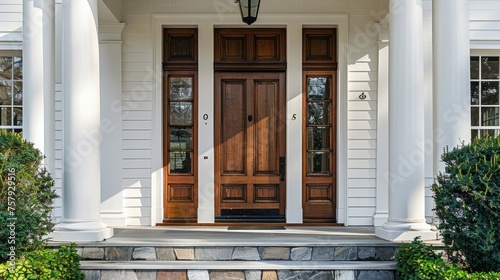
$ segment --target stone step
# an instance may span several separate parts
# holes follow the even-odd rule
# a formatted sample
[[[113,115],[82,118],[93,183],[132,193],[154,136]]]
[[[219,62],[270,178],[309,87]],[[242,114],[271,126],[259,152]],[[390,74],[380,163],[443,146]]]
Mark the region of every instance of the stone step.
[[[395,270],[397,262],[391,261],[120,261],[81,261],[80,266],[81,270],[301,270],[312,271],[358,270],[369,271]]]

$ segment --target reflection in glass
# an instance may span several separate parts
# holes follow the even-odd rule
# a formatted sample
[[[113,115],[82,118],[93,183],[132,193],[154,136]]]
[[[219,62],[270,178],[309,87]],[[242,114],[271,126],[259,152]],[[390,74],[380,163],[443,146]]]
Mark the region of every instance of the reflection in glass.
[[[499,57],[482,57],[481,62],[481,79],[498,79],[499,77]]]
[[[22,105],[22,92],[23,88],[22,82],[14,82],[14,86],[13,91],[14,95],[13,97],[14,105]]]
[[[479,126],[479,107],[471,107],[471,126]]]
[[[13,125],[12,124],[12,108],[10,107],[0,107],[0,125],[7,126]]]
[[[479,79],[479,57],[475,56],[477,57],[471,57],[470,60],[470,78],[473,79]]]
[[[330,128],[328,127],[308,127],[308,150],[329,150],[330,148]]]
[[[192,172],[192,167],[191,152],[171,152],[169,153],[170,161],[170,173],[185,174],[193,173]]]
[[[496,137],[500,135],[500,130],[498,129],[483,129],[481,130],[480,131],[480,136],[481,138],[490,137]]]
[[[307,81],[307,89],[308,99],[311,100],[325,100],[329,99],[330,93],[330,78],[322,77],[316,77],[312,78],[310,77]]]
[[[191,150],[192,148],[192,129],[190,128],[170,128],[170,149],[173,150]]]
[[[14,71],[13,79],[16,80],[22,80],[22,65],[23,65],[22,61],[22,57],[14,57],[13,60],[14,61],[13,66],[13,73]]]
[[[484,126],[498,126],[499,124],[499,107],[482,107],[481,110],[481,125]]]
[[[0,80],[11,80],[12,78],[12,57],[6,57],[0,56]]]
[[[479,82],[471,82],[471,105],[479,105]]]
[[[474,140],[474,139],[479,137],[479,131],[477,129],[473,129],[472,131],[471,129],[471,139]]]
[[[192,82],[192,78],[188,77],[170,77],[170,100],[178,101],[187,100],[191,100],[192,98],[192,90],[193,86]]]
[[[192,103],[188,102],[171,102],[170,105],[170,124],[173,125],[191,125],[192,123],[192,114],[193,112]]]
[[[481,85],[481,105],[498,105],[499,103],[499,82],[482,82]]]
[[[13,125],[16,126],[22,126],[23,122],[22,113],[22,107],[14,107],[13,110]]]
[[[308,124],[329,124],[330,122],[329,118],[330,112],[329,108],[330,106],[330,102],[309,102],[308,105]]]
[[[330,153],[328,152],[309,152],[308,155],[308,164],[307,170],[308,174],[330,174]]]
[[[0,81],[0,105],[12,105],[12,82],[8,81]]]

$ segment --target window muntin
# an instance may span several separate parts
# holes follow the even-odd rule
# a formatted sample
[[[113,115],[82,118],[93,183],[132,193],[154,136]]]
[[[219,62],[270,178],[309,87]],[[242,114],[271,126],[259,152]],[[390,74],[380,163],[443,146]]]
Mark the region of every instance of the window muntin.
[[[500,64],[500,56],[480,55],[470,57],[470,75],[471,97],[471,133],[472,139],[479,137],[494,136],[500,135]]]
[[[22,132],[22,125],[23,117],[22,110],[23,96],[22,92],[23,88],[22,65],[22,56],[8,55],[4,56],[0,55],[0,130],[5,130],[13,132]]]

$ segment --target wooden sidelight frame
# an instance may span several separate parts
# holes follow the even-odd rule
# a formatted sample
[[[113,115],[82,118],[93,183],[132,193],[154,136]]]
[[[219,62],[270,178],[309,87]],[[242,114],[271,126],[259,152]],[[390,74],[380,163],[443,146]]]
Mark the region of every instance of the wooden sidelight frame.
[[[302,178],[302,192],[303,222],[336,223],[336,209],[337,193],[336,182],[337,168],[336,164],[337,160],[337,73],[336,50],[336,29],[330,28],[303,29],[303,121]]]
[[[163,118],[163,202],[163,223],[189,223],[197,221],[198,201],[198,92],[197,29],[164,29],[163,86],[163,102],[162,106]]]

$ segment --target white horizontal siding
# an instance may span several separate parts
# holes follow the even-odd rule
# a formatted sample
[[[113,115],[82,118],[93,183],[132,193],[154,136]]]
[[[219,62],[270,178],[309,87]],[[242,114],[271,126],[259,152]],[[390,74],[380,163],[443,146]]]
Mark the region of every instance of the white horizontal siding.
[[[22,0],[0,0],[0,46],[2,42],[22,42]]]

